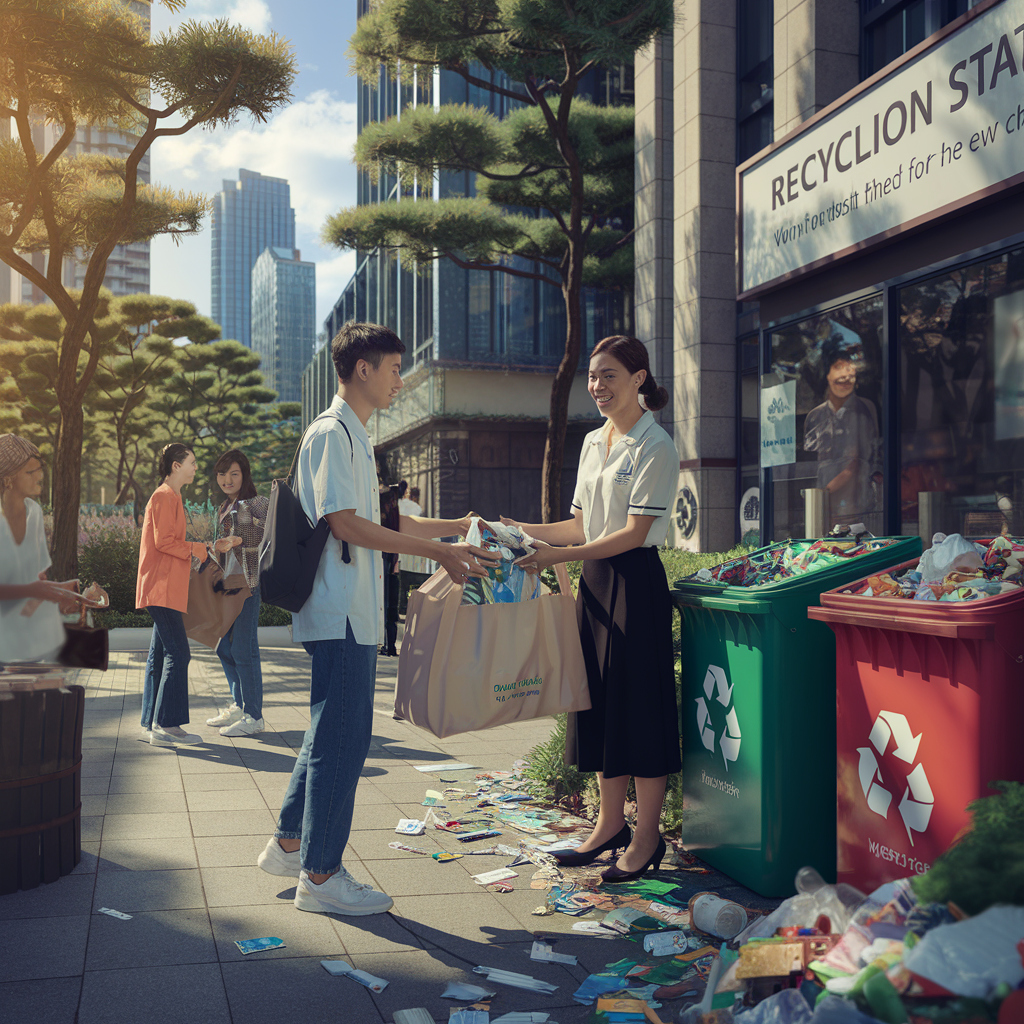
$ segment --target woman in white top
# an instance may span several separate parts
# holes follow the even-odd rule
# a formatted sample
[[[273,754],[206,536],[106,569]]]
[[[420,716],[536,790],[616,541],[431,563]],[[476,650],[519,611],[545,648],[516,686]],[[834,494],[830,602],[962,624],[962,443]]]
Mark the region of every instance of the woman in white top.
[[[577,613],[593,708],[570,716],[565,760],[585,771],[597,771],[601,797],[600,813],[594,831],[578,849],[553,855],[566,867],[588,864],[604,851],[626,850],[601,876],[607,882],[626,882],[659,865],[666,849],[659,828],[667,775],[681,769],[672,644],[672,604],[658,548],[666,539],[678,484],[679,456],[671,438],[650,413],[665,406],[668,394],[651,376],[647,349],[636,338],[614,335],[599,342],[590,359],[588,388],[607,424],[584,439],[570,519],[552,524],[524,525],[526,531],[545,544],[527,564],[541,568],[571,560],[584,560],[577,602]],[[634,776],[637,799],[636,833],[632,835],[622,816],[629,777]]]
[[[0,435],[0,629],[0,663],[43,660],[54,661],[65,640],[61,611],[72,611],[81,599],[74,591],[75,583],[48,582],[45,575],[51,564],[46,541],[42,510],[36,500],[42,491],[43,463],[38,449],[28,441],[14,434]]]

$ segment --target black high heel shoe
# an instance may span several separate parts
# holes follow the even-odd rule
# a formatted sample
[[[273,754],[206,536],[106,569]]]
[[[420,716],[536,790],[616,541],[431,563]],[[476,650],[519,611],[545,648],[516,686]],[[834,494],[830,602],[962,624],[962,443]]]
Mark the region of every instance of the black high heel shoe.
[[[650,869],[657,871],[666,852],[666,845],[663,838],[659,837],[658,845],[648,862],[638,870],[631,872],[620,870],[615,863],[601,874],[604,883],[623,883],[637,879]]]
[[[601,853],[611,850],[623,849],[631,843],[632,835],[628,825],[624,825],[622,829],[611,839],[595,849],[582,853],[573,850],[552,852],[552,855],[560,867],[577,867],[591,864]]]

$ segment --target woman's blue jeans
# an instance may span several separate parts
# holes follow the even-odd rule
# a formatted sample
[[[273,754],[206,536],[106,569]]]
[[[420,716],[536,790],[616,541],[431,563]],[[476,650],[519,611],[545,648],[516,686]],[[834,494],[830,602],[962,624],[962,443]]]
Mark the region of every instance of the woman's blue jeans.
[[[228,633],[221,640],[216,651],[225,672],[233,702],[256,721],[262,718],[263,687],[260,653],[257,630],[261,599],[258,588],[245,602],[240,613]]]
[[[164,729],[189,723],[188,697],[188,667],[190,659],[190,651],[181,611],[162,607],[150,606],[145,609],[153,619],[154,624],[146,667],[144,684],[141,721],[143,728],[150,729],[154,722]]]
[[[377,645],[359,645],[352,637],[350,624],[346,638],[303,643],[312,660],[310,705],[311,723],[306,733],[282,805],[275,835],[279,838],[301,838],[301,866],[310,873],[331,873],[339,869],[351,828],[355,792],[371,741]]]

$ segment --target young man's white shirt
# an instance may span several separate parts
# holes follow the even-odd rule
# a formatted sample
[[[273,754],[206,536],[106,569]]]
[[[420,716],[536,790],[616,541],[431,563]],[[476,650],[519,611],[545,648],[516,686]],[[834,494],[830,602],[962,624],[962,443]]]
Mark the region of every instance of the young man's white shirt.
[[[379,497],[373,447],[364,425],[340,396],[335,396],[327,414],[310,426],[303,441],[296,471],[297,493],[307,518],[315,522],[332,512],[354,509],[356,515],[380,525]],[[300,611],[292,615],[292,631],[295,642],[346,638],[346,621],[357,644],[377,646],[384,643],[383,564],[380,552],[349,544],[350,563],[342,561],[342,542],[330,534],[314,580],[312,593]]]

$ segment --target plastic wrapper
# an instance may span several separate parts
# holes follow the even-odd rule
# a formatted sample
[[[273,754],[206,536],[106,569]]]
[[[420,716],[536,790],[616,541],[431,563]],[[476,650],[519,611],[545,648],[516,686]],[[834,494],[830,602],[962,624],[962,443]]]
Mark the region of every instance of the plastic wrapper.
[[[796,989],[783,989],[746,1011],[735,1016],[735,1024],[810,1024],[813,1016],[812,1011],[803,995]]]
[[[535,542],[519,528],[474,517],[466,537],[467,543],[484,549],[500,558],[500,562],[489,570],[488,578],[471,578],[464,584],[462,603],[474,605],[528,601],[540,596],[542,590],[539,576],[529,574],[514,562],[535,552]]]

